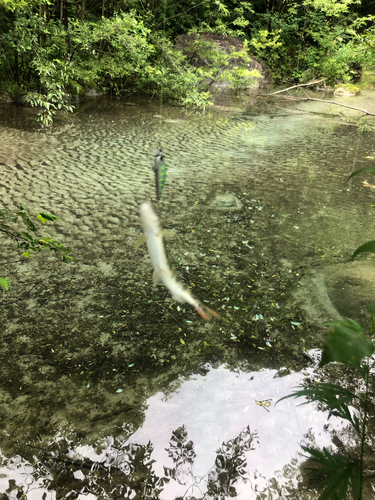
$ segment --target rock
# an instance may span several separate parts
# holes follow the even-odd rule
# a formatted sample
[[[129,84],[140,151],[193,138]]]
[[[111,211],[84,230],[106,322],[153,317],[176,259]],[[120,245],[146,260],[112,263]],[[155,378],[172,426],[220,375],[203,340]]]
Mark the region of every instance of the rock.
[[[335,89],[334,94],[335,96],[346,97],[352,97],[356,96],[360,94],[360,89],[357,87],[353,85],[341,85]]]
[[[99,90],[95,88],[86,88],[85,91],[85,97],[92,97],[94,98],[105,95],[104,94],[104,93]]]
[[[210,51],[218,50],[223,52],[228,55],[233,51],[238,52],[244,50],[244,45],[242,41],[235,37],[230,37],[222,35],[206,34],[186,34],[178,37],[176,41],[176,48],[185,54],[189,63],[199,68],[204,67],[209,68],[214,63],[210,57]],[[247,65],[247,70],[257,70],[260,75],[253,78],[253,83],[246,87],[253,91],[260,87],[269,85],[273,83],[272,75],[268,66],[260,59],[248,54],[251,60]],[[216,91],[226,91],[233,88],[233,83],[226,79],[220,80],[215,80],[211,78],[207,78],[208,85]],[[235,69],[243,64],[243,59],[239,57],[229,57],[225,64],[220,67],[220,73],[226,70],[231,70]]]
[[[323,269],[311,269],[309,274],[305,275],[301,281],[302,286],[294,291],[294,295],[307,314],[309,320],[314,323],[322,323],[336,319],[351,318],[358,322],[363,326],[369,326],[371,320],[367,308],[368,304],[375,299],[375,260],[358,261],[328,266]]]
[[[216,195],[214,199],[209,204],[211,208],[219,209],[223,210],[232,211],[239,210],[242,208],[242,204],[240,200],[233,194],[229,193],[222,193]]]
[[[375,263],[373,260],[365,261],[360,260],[349,263],[330,267],[325,270],[325,281],[327,291],[332,303],[342,316],[351,318],[359,322],[363,325],[368,324],[370,316],[367,310],[367,306],[375,297]]]
[[[13,101],[9,94],[5,92],[1,92],[0,90],[0,104],[6,103],[10,103],[13,102]]]

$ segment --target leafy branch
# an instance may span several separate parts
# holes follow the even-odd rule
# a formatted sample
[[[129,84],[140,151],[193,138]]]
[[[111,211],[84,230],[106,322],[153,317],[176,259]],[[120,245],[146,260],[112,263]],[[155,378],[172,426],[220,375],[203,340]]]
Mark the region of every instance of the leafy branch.
[[[316,487],[324,490],[318,500],[346,500],[350,490],[353,499],[358,500],[362,499],[362,486],[364,466],[364,455],[368,422],[370,413],[370,370],[374,367],[370,357],[374,354],[375,350],[373,342],[364,332],[360,324],[351,319],[334,321],[330,323],[331,329],[326,340],[321,359],[320,367],[333,362],[339,362],[358,372],[363,380],[366,394],[362,397],[337,384],[322,382],[313,382],[303,389],[299,389],[279,400],[290,398],[306,397],[307,401],[301,404],[306,404],[313,401],[321,403],[323,411],[329,411],[329,416],[334,415],[350,422],[357,434],[359,447],[355,457],[353,452],[348,456],[332,452],[325,448],[321,450],[311,447],[301,446],[309,456],[304,468],[314,482]],[[372,328],[370,332],[374,333],[375,323],[375,303],[371,303],[368,308],[372,318]],[[349,408],[355,404],[360,407],[359,417]]]
[[[0,210],[0,232],[9,238],[15,240],[16,246],[11,250],[16,251],[20,250],[23,257],[29,258],[32,253],[40,252],[43,248],[54,252],[62,256],[63,262],[73,261],[74,257],[69,254],[71,250],[60,243],[51,238],[45,237],[40,237],[37,233],[37,229],[34,223],[31,219],[28,210],[22,202],[19,211],[14,212],[4,208]],[[43,225],[48,221],[58,220],[60,218],[48,212],[40,212],[35,214],[37,219]],[[16,224],[20,221],[26,229],[26,231],[15,231],[9,224]],[[7,291],[9,288],[9,280],[0,277],[0,287],[2,287]]]

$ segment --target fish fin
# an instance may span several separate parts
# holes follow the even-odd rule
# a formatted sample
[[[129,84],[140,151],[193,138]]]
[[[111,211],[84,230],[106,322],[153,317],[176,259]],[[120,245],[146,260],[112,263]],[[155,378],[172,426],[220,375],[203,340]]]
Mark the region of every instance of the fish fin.
[[[154,286],[157,286],[161,281],[162,283],[161,273],[160,271],[154,271],[153,276],[153,282]]]
[[[169,231],[163,230],[161,233],[163,237],[170,238],[174,238],[176,234],[174,231]]]
[[[209,321],[211,320],[213,316],[219,319],[220,319],[220,315],[215,311],[205,306],[201,303],[199,303],[195,308],[202,318]]]
[[[147,242],[147,238],[145,234],[142,234],[135,244],[134,245],[134,249],[136,249],[143,244]]]

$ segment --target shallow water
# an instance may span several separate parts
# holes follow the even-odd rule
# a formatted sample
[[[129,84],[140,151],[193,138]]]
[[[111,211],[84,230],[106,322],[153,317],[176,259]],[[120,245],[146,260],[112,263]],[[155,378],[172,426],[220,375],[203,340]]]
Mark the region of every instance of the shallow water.
[[[0,192],[4,205],[15,209],[22,200],[32,212],[51,211],[62,219],[40,229],[40,235],[53,237],[71,247],[75,262],[68,265],[45,253],[1,266],[1,275],[11,280],[10,292],[2,295],[0,353],[2,368],[0,379],[3,469],[0,473],[0,490],[13,498],[21,490],[30,498],[82,498],[208,498],[231,496],[233,487],[241,498],[316,498],[299,490],[299,443],[305,435],[323,445],[330,441],[325,415],[308,406],[297,409],[294,400],[273,405],[309,372],[300,372],[309,362],[304,350],[321,346],[322,332],[314,323],[332,318],[325,309],[314,322],[301,304],[302,279],[311,269],[346,261],[353,250],[368,238],[367,229],[373,219],[373,193],[356,178],[348,185],[345,180],[353,169],[373,164],[373,134],[363,134],[334,115],[323,115],[320,105],[270,102],[217,109],[205,115],[186,113],[182,108],[118,100],[100,99],[48,132],[33,128],[33,116],[11,107],[0,108]],[[222,320],[206,323],[187,305],[173,303],[164,287],[153,288],[151,264],[146,249],[132,250],[140,232],[139,205],[143,200],[152,200],[165,228],[177,234],[166,243],[170,262],[195,295],[221,314]],[[166,157],[167,179],[161,202],[156,202],[151,166],[152,148],[161,144]],[[18,259],[9,253],[12,244],[3,243],[1,263]],[[269,409],[255,402],[271,400]],[[282,366],[284,377],[274,378]]]

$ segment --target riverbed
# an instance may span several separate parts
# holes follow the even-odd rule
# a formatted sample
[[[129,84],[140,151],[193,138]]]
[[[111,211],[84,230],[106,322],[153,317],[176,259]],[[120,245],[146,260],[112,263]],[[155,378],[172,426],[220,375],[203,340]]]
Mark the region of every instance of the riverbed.
[[[354,249],[368,239],[375,211],[374,191],[359,178],[346,182],[353,169],[374,165],[374,133],[359,134],[357,127],[320,104],[255,99],[232,101],[200,114],[175,105],[150,102],[140,98],[102,98],[79,107],[71,118],[59,117],[52,130],[37,127],[32,113],[9,105],[0,107],[0,193],[3,206],[16,211],[23,202],[31,213],[50,212],[60,219],[38,226],[38,236],[52,238],[70,248],[75,260],[67,264],[46,250],[27,259],[12,251],[13,242],[2,237],[0,276],[10,279],[10,291],[1,294],[0,383],[1,454],[0,491],[12,499],[22,492],[29,499],[128,499],[223,498],[317,498],[316,492],[302,492],[300,443],[326,445],[343,424],[310,405],[299,407],[296,400],[277,401],[307,377],[312,377],[327,330],[322,323],[342,317],[323,289],[313,292],[305,285],[315,270],[348,262]],[[152,203],[165,229],[175,235],[165,242],[170,266],[198,299],[221,315],[221,320],[204,321],[190,305],[173,301],[165,286],[153,287],[152,265],[145,246],[133,249],[142,231],[138,207],[146,200]],[[160,201],[156,200],[154,175],[152,169],[153,149],[161,147],[165,156],[168,176]],[[365,104],[375,107],[373,93],[367,91]]]

